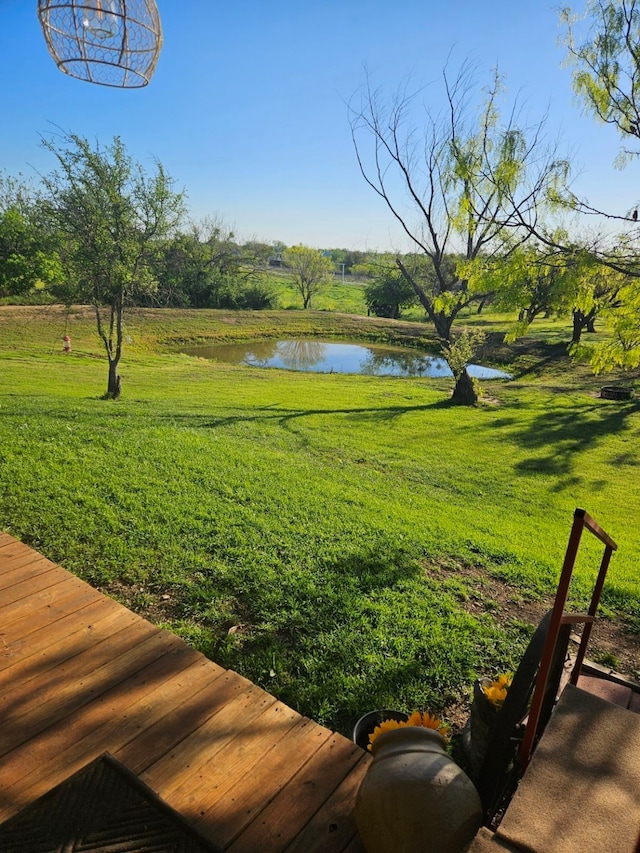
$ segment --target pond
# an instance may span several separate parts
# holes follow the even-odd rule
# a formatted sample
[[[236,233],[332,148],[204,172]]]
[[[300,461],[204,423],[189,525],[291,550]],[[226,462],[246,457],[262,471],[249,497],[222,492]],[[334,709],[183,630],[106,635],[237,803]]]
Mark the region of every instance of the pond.
[[[277,368],[297,371],[408,377],[452,377],[448,364],[440,357],[418,350],[383,345],[346,342],[324,341],[313,339],[285,339],[183,348],[182,352],[188,355],[234,364],[263,368]],[[479,379],[510,379],[510,375],[502,371],[479,365],[468,365],[469,374]]]

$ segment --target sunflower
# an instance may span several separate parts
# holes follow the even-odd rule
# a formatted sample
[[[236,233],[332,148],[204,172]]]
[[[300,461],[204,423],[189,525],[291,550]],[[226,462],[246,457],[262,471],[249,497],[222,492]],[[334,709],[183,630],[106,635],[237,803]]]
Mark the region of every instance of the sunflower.
[[[427,712],[422,713],[416,710],[410,715],[406,721],[400,721],[392,719],[383,720],[380,724],[375,727],[373,731],[369,736],[369,742],[368,749],[371,750],[371,746],[378,736],[388,731],[403,727],[421,727],[436,730],[447,742],[449,738],[448,726],[442,720]]]

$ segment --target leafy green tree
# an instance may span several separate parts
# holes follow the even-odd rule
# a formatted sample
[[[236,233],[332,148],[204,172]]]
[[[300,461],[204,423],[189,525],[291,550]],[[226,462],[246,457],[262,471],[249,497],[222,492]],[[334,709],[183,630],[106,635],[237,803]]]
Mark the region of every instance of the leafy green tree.
[[[137,300],[140,305],[157,305],[163,307],[176,307],[180,308],[191,307],[196,303],[195,294],[200,294],[207,285],[203,282],[204,274],[198,259],[200,248],[198,241],[189,233],[182,232],[156,244],[152,260],[153,274],[158,286],[153,290],[137,294]]]
[[[283,261],[292,274],[295,287],[302,297],[304,310],[310,308],[313,298],[326,287],[331,280],[331,275],[333,268],[333,263],[330,258],[326,257],[318,250],[302,245],[298,245],[286,249],[283,253]]]
[[[413,287],[397,268],[388,268],[380,273],[372,282],[365,287],[365,298],[369,311],[377,316],[395,319],[400,317],[401,309],[417,304],[418,300]]]
[[[596,255],[587,248],[576,243],[571,244],[567,235],[556,233],[555,240],[562,242],[565,247],[563,251],[547,248],[544,244],[530,243],[519,247],[505,258],[478,258],[462,267],[472,286],[492,291],[492,304],[500,311],[517,311],[518,319],[504,337],[509,342],[525,334],[536,317],[553,315],[572,317],[572,346],[579,344],[584,331],[593,332],[595,320],[617,306],[624,276],[601,263]]]
[[[168,306],[206,308],[228,308],[262,309],[274,306],[274,296],[261,270],[271,248],[265,244],[257,246],[253,242],[239,247],[233,233],[220,218],[207,217],[200,222],[192,223],[188,231],[179,233],[159,247],[153,264],[158,283],[157,291],[145,297],[151,302]]]
[[[107,397],[116,399],[120,395],[121,381],[118,370],[123,348],[123,312],[125,304],[137,292],[154,290],[156,284],[152,271],[152,259],[158,242],[168,238],[177,227],[184,213],[183,195],[175,192],[171,180],[158,161],[150,175],[128,155],[121,140],[116,136],[108,147],[93,146],[83,137],[69,133],[61,137],[46,139],[42,143],[58,160],[58,169],[43,179],[49,218],[63,238],[62,258],[74,289],[74,298],[90,301],[94,308],[98,333],[104,345],[108,362]]]
[[[4,172],[0,172],[0,214],[4,213],[13,208],[24,216],[28,216],[33,209],[37,199],[37,194],[32,185],[20,175],[16,177],[9,175]]]
[[[559,12],[565,28],[565,42],[569,61],[573,68],[573,84],[576,92],[587,109],[603,122],[615,126],[623,141],[620,164],[629,156],[638,157],[638,148],[629,151],[623,144],[631,138],[640,139],[640,5],[634,0],[588,0],[583,14],[577,14],[569,7],[565,7]]]
[[[576,298],[576,271],[567,255],[546,252],[543,247],[532,242],[518,247],[505,257],[484,258],[480,257],[461,266],[472,287],[491,291],[493,305],[500,311],[517,311],[518,320],[504,338],[511,342],[525,333],[538,316],[565,315],[569,313]]]
[[[165,242],[158,253],[156,272],[158,283],[158,297],[162,300],[161,304],[201,308],[219,307],[219,294],[239,271],[240,255],[232,230],[219,218],[207,217],[200,221],[190,223],[188,230],[177,234],[170,240]]]
[[[616,164],[621,167],[640,154],[640,50],[640,4],[635,0],[588,0],[583,14],[577,14],[569,7],[562,8],[560,15],[565,27],[565,42],[569,62],[572,66],[574,88],[586,109],[599,120],[614,127],[621,137],[622,147]],[[632,202],[628,211],[612,214],[597,210],[586,201],[570,196],[563,201],[572,209],[587,214],[605,216],[608,223],[606,233],[593,240],[592,253],[598,264],[609,269],[611,273],[602,275],[599,288],[587,296],[587,307],[590,298],[594,301],[588,311],[598,310],[607,323],[612,336],[609,342],[591,350],[592,365],[597,372],[615,367],[632,368],[640,364],[640,233],[637,223],[639,204]],[[615,221],[625,230],[611,237],[611,225]]]
[[[467,405],[474,405],[478,402],[479,390],[476,381],[469,375],[467,368],[475,355],[485,341],[485,335],[482,331],[474,330],[464,330],[452,338],[452,339],[443,349],[443,354],[454,376],[455,385],[452,397],[452,403]]]
[[[0,214],[0,297],[25,295],[37,286],[46,287],[62,283],[63,277],[62,265],[58,254],[51,246],[46,234],[40,229],[30,216],[23,213],[16,207],[10,207]]]
[[[44,288],[55,284],[59,285],[62,278],[62,271],[55,236],[51,233],[41,215],[41,206],[37,190],[21,176],[13,177],[0,172],[0,297],[25,295],[36,287]]]
[[[338,267],[340,272],[344,269],[344,275],[350,275],[353,267],[366,262],[368,256],[366,252],[355,250],[333,248],[327,250],[326,254],[334,263]]]
[[[640,290],[637,279],[625,277],[625,282],[618,291],[616,304],[605,307],[602,314],[608,323],[611,334],[606,342],[598,346],[581,348],[587,355],[596,374],[609,370],[614,366],[620,366],[626,369],[637,369],[640,365]]]
[[[391,253],[368,252],[362,253],[362,257],[352,264],[351,269],[351,274],[358,277],[372,280],[384,274],[390,269],[397,268],[396,259],[396,253]]]
[[[582,252],[574,259],[572,313],[572,346],[575,347],[581,343],[583,331],[594,333],[596,319],[606,320],[614,315],[621,304],[621,293],[633,280],[626,275],[600,262],[595,254]]]
[[[250,240],[243,243],[241,247],[242,253],[245,258],[250,259],[256,265],[260,267],[267,267],[270,259],[273,254],[273,248],[271,244],[266,243],[256,240]]]

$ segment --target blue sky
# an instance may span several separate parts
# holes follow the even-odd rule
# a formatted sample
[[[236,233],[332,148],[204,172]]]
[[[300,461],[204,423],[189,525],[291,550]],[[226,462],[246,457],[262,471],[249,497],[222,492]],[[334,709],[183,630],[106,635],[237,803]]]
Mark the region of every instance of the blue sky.
[[[543,0],[459,0],[455,3],[408,0],[325,0],[219,3],[208,0],[158,0],[164,33],[164,46],[151,85],[138,90],[119,90],[89,84],[60,74],[47,51],[35,10],[35,0],[0,0],[0,64],[4,83],[1,109],[0,170],[28,176],[54,168],[52,156],[40,148],[40,137],[56,126],[105,143],[118,134],[134,157],[149,167],[156,156],[185,191],[194,218],[217,213],[243,238],[358,249],[408,249],[388,210],[361,179],[352,146],[346,103],[363,82],[365,65],[376,83],[391,90],[409,73],[437,103],[439,75],[453,47],[452,68],[469,56],[478,63],[481,81],[497,63],[505,76],[510,95],[520,91],[532,119],[549,109],[549,132],[559,137],[581,174],[575,187],[593,202],[623,213],[635,204],[635,165],[619,173],[612,165],[619,146],[615,132],[582,115],[572,96],[570,70],[563,69],[556,6]]]

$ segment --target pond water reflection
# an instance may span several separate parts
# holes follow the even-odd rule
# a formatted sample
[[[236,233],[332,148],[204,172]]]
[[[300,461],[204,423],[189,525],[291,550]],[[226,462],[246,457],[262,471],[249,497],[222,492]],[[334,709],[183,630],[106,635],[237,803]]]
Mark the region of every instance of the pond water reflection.
[[[186,348],[182,350],[185,354],[232,364],[242,364],[255,367],[288,369],[296,371],[410,377],[451,377],[451,371],[443,358],[419,350],[373,344],[346,342],[322,341],[315,339],[289,339],[280,341],[273,340]],[[509,374],[502,371],[478,365],[469,365],[468,372],[478,379],[511,378]]]

